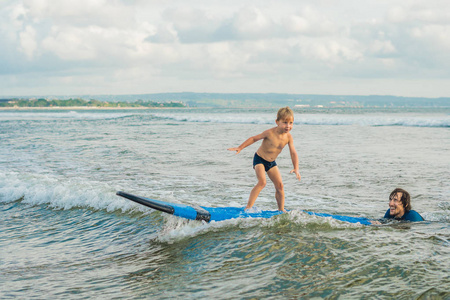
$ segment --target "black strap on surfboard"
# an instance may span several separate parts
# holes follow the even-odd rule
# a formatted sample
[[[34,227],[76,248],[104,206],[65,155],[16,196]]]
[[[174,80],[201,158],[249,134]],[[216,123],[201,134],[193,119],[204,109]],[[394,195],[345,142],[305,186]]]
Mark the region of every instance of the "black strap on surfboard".
[[[168,204],[160,203],[162,201],[158,201],[137,196],[125,192],[119,191],[115,193],[117,195],[126,198],[135,202],[160,211],[171,214],[173,215],[175,211],[174,207]],[[196,211],[196,216],[195,220],[210,222],[211,218],[211,214],[206,210],[199,206],[195,206],[193,207],[189,207]]]
[[[204,221],[209,222],[210,222],[211,216],[211,214],[206,210],[199,206],[193,206],[193,207],[197,213],[196,220]]]
[[[119,191],[115,194],[117,195],[126,198],[135,202],[149,207],[166,213],[172,214],[174,213],[174,209],[172,206],[166,205],[159,203],[147,201],[146,200],[142,198],[125,192]]]

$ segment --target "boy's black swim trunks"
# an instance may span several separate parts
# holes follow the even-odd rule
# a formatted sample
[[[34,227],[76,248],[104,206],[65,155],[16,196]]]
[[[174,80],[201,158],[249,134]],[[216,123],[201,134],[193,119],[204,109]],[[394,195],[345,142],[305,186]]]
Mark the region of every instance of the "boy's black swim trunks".
[[[256,153],[255,153],[253,161],[253,167],[254,169],[257,164],[263,164],[265,168],[266,173],[267,172],[272,168],[276,166],[278,166],[277,165],[276,161],[274,161],[270,162],[266,160],[261,157]]]

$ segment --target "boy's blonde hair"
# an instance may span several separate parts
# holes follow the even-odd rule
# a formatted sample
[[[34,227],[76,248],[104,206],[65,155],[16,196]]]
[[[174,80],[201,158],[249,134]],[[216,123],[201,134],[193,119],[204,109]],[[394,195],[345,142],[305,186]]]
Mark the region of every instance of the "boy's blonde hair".
[[[276,121],[284,120],[288,118],[290,118],[294,119],[294,114],[292,110],[288,107],[283,107],[278,110],[277,117]]]

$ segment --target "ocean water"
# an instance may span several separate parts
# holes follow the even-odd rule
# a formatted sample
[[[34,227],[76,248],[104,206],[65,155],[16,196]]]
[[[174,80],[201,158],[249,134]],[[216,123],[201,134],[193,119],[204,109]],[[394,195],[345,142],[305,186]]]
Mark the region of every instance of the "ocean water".
[[[237,155],[225,149],[239,145],[247,138],[273,126],[277,109],[78,110],[0,110],[0,299],[41,299],[175,299],[450,299],[450,108],[384,109],[296,109],[293,136],[300,159],[301,182],[288,172],[292,169],[288,149],[284,150],[277,160],[285,185],[287,213],[270,219],[241,219],[208,223],[189,221],[155,211],[116,196],[118,190],[170,202],[214,207],[245,206],[250,191],[256,181],[252,166],[252,158],[260,143],[252,145]],[[305,214],[302,210],[380,219],[387,209],[389,193],[396,187],[403,187],[412,194],[412,205],[427,221],[416,223],[390,223],[378,226],[351,224]],[[269,182],[256,201],[256,209],[276,209],[273,186]]]

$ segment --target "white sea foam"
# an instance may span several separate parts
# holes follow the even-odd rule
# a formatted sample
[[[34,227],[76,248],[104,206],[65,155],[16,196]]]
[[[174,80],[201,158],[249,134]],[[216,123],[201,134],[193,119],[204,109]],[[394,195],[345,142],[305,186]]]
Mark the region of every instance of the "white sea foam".
[[[290,221],[294,223],[303,227],[315,225],[313,226],[328,226],[332,228],[359,228],[367,225],[363,225],[359,223],[351,223],[337,220],[331,217],[323,217],[309,214],[305,212],[298,210],[293,210],[289,212],[289,217]]]
[[[294,124],[301,125],[349,125],[372,126],[399,126],[422,127],[450,127],[450,116],[441,114],[418,115],[392,114],[361,114],[357,115],[343,114],[297,114]],[[151,115],[157,118],[182,122],[215,123],[261,124],[274,124],[274,115],[265,113],[256,114],[252,113],[247,114],[243,113],[235,114],[225,113],[227,114],[218,113],[214,114],[190,113],[166,113],[155,113]]]
[[[230,229],[230,227],[249,228],[259,226],[263,223],[267,222],[268,219],[258,218],[242,218],[226,220],[218,222],[214,221],[207,223],[204,221],[195,221],[183,219],[175,216],[164,214],[165,222],[162,229],[158,234],[156,238],[158,241],[171,244],[184,239],[208,233],[209,232],[226,231]]]
[[[137,206],[131,202],[122,199],[116,196],[113,188],[106,183],[100,182],[94,182],[77,178],[69,180],[63,180],[55,176],[36,174],[25,174],[7,173],[9,174],[0,173],[0,202],[7,203],[19,200],[23,203],[34,205],[40,205],[45,204],[54,209],[71,209],[77,207],[81,207],[102,210],[113,211],[117,210],[128,211],[136,208]]]
[[[208,113],[191,111],[169,110],[155,113],[146,111],[68,111],[0,111],[0,121],[21,120],[45,120],[66,119],[89,120],[115,119],[139,115],[143,116],[147,115],[159,119],[180,122],[209,123],[263,124],[274,124],[274,113],[260,112],[250,112],[246,113],[241,111],[239,113],[221,112]],[[443,113],[436,112],[423,114],[419,113],[376,113],[356,114],[334,113],[296,113],[294,123],[298,125],[349,125],[372,126],[397,126],[420,127],[450,127],[450,115]]]
[[[358,223],[350,223],[336,220],[330,217],[322,217],[311,215],[299,210],[293,210],[286,214],[275,216],[271,218],[240,218],[221,221],[217,222],[213,221],[209,223],[197,221],[192,221],[169,215],[164,214],[165,222],[162,229],[157,235],[156,239],[157,241],[171,244],[184,239],[216,231],[228,230],[232,227],[238,227],[242,229],[257,227],[273,228],[290,226],[291,227],[323,227],[336,229],[359,228],[366,226]]]
[[[67,111],[6,111],[0,111],[0,121],[23,120],[59,120],[68,119],[87,120],[91,120],[114,119],[121,118],[133,115],[133,112],[117,112],[85,111],[71,111],[67,110]]]

